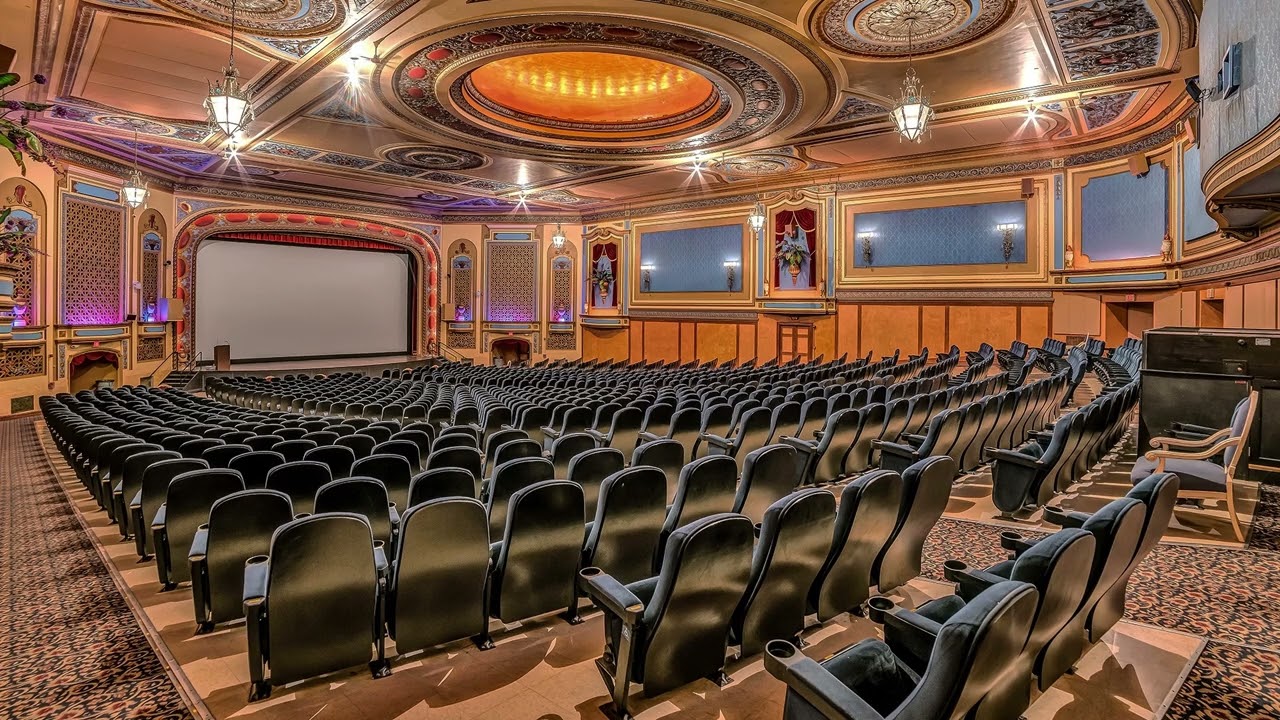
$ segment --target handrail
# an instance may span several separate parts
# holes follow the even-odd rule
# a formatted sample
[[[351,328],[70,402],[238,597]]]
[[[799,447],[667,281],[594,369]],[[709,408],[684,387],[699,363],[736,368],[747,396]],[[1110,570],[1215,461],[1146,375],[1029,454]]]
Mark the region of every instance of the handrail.
[[[190,371],[197,368],[202,358],[202,352],[198,352],[188,363],[180,363],[180,356],[176,349],[165,357],[153,372],[142,379],[149,387],[154,385],[155,377],[169,362],[172,358],[172,366],[170,372],[181,371]]]
[[[452,350],[441,344],[438,347],[442,357],[452,361],[463,362],[467,361],[466,357],[460,353]]]

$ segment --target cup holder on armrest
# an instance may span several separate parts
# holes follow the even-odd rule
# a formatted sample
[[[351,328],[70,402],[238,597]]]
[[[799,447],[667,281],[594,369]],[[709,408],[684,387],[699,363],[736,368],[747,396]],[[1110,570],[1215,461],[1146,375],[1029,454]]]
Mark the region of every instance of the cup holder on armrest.
[[[895,610],[897,605],[895,601],[886,596],[878,595],[870,598],[867,602],[868,611],[867,615],[869,619],[878,624],[884,624],[884,614],[891,613]]]
[[[967,563],[956,560],[946,560],[943,565],[943,570],[945,579],[950,582],[959,582],[957,576],[966,573],[969,569]]]
[[[1024,537],[1019,533],[1012,531],[1002,531],[1000,534],[1001,548],[1012,551],[1019,551],[1022,547],[1024,543]]]

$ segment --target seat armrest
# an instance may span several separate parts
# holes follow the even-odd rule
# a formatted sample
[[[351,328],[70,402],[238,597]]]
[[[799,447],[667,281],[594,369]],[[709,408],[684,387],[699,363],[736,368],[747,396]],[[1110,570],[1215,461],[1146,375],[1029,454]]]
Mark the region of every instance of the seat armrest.
[[[1052,440],[1052,431],[1041,430],[1039,431],[1031,431],[1027,434],[1029,439],[1039,444],[1042,448],[1047,447]]]
[[[882,716],[856,693],[814,660],[804,655],[790,643],[784,640],[773,640],[766,644],[764,661],[765,669],[776,678],[783,681],[788,687],[815,708],[825,718],[856,720],[884,720]],[[893,662],[889,649],[884,647],[885,654],[890,655],[888,662]],[[873,640],[865,642],[880,642]]]
[[[1151,439],[1149,444],[1156,449],[1180,449],[1184,451],[1202,448],[1230,437],[1232,429],[1228,427],[1217,431],[1203,438],[1191,438],[1187,439],[1167,436],[1158,436]]]
[[[162,529],[166,526],[167,504],[161,504],[151,523],[151,527],[153,530],[158,529]]]
[[[608,432],[603,432],[593,428],[589,428],[584,431],[598,441],[604,441],[608,439]]]
[[[1008,579],[982,570],[970,568],[960,561],[946,561],[944,565],[944,576],[949,581],[957,584],[957,595],[967,602],[971,601],[988,588]]]
[[[814,441],[809,441],[790,436],[784,436],[780,439],[783,444],[788,445],[795,449],[799,452],[811,455],[817,451],[818,443]]]
[[[873,447],[887,454],[914,460],[918,456],[917,448],[915,448],[897,443],[880,440],[876,440],[872,442]]]
[[[715,447],[726,449],[732,447],[732,441],[726,438],[714,435],[702,434],[704,435],[700,435],[700,439]]]
[[[242,600],[246,607],[258,605],[265,601],[266,597],[269,574],[269,558],[265,555],[257,555],[247,559],[245,565],[244,587],[242,596]]]
[[[394,531],[398,531],[401,521],[401,517],[394,502],[390,502],[388,506],[390,523]]]
[[[923,445],[927,438],[925,435],[904,433],[899,436],[899,438],[905,444],[917,449]]]
[[[202,561],[207,554],[209,527],[207,523],[200,526],[197,530],[192,543],[188,556],[189,561],[195,562]]]
[[[1165,459],[1203,460],[1214,457],[1229,448],[1238,446],[1241,438],[1237,437],[1230,437],[1226,439],[1221,440],[1206,448],[1195,452],[1180,452],[1169,450],[1151,450],[1144,454],[1147,460],[1158,462],[1156,472],[1164,472]]]
[[[624,585],[598,568],[591,567],[582,569],[580,575],[586,584],[585,590],[592,600],[619,618],[628,625],[633,625],[644,610],[644,603]]]
[[[1091,517],[1089,514],[1078,512],[1065,512],[1061,507],[1055,506],[1046,506],[1043,513],[1043,520],[1065,528],[1081,528],[1087,520]]]
[[[1174,431],[1193,433],[1201,435],[1211,435],[1219,431],[1221,428],[1213,428],[1190,423],[1174,422],[1170,424],[1170,429]]]
[[[380,541],[374,541],[373,555],[377,572],[380,577],[385,575],[389,567],[389,563],[386,554],[384,544]]]
[[[1004,531],[1000,533],[1001,547],[1012,552],[1016,555],[1020,555],[1033,547],[1037,543],[1034,541],[1028,541],[1018,533],[1010,531]]]
[[[1038,469],[1042,466],[1040,460],[1019,452],[993,447],[986,447],[985,454],[988,460],[1010,463],[1031,469]]]
[[[666,435],[660,435],[647,431],[642,431],[637,434],[640,442],[639,444],[643,444],[660,440],[666,439]]]

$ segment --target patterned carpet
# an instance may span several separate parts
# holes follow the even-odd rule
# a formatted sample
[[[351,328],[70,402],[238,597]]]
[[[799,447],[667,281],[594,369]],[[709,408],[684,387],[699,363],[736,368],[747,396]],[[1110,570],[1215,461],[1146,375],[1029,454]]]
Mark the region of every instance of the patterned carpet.
[[[191,717],[183,701],[112,579],[94,544],[78,521],[46,462],[31,419],[0,421],[0,579],[4,600],[0,613],[0,717],[28,720],[39,718],[143,718],[165,720]]]
[[[4,640],[0,663],[0,718],[185,718],[192,717],[57,483],[44,456],[31,418],[0,421],[0,583],[6,599],[0,607],[0,635]],[[1280,488],[1265,491],[1250,549],[1240,550],[1173,544],[1160,545],[1133,577],[1129,617],[1138,621],[1208,637],[1210,641],[1166,715],[1171,720],[1280,718],[1280,519]],[[1005,559],[997,538],[1003,527],[943,518],[926,544],[924,575],[941,579],[940,562],[954,557],[980,567]]]

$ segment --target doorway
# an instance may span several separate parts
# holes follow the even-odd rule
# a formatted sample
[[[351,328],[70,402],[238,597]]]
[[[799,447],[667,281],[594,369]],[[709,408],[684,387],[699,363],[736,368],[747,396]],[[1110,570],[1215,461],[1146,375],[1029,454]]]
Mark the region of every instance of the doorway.
[[[1224,328],[1224,301],[1221,299],[1202,299],[1199,303],[1199,307],[1198,326],[1206,328]]]
[[[1104,309],[1104,341],[1108,347],[1117,347],[1128,338],[1142,339],[1144,332],[1154,327],[1154,304],[1150,302],[1106,302]]]
[[[498,366],[529,365],[531,345],[528,339],[511,337],[496,340],[492,343],[490,351],[492,365]]]
[[[814,325],[810,324],[780,324],[778,340],[778,362],[783,363],[795,360],[802,362],[809,362],[812,358]]]
[[[71,357],[69,364],[69,374],[70,392],[74,393],[84,390],[91,390],[101,387],[113,387],[119,385],[119,358],[115,351],[90,351]]]

